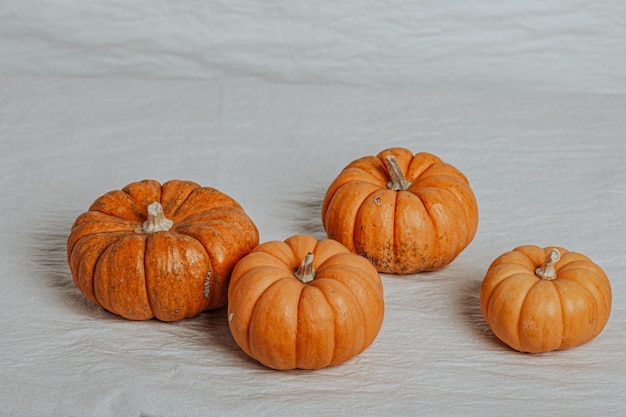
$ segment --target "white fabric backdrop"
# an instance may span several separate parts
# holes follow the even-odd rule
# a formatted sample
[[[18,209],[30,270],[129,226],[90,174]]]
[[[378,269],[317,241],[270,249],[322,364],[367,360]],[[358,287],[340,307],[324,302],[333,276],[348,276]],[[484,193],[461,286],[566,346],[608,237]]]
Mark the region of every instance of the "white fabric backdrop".
[[[265,2],[150,2],[6,1],[0,1],[0,213],[0,416],[293,416],[352,415],[356,416],[621,415],[626,405],[625,299],[624,268],[626,185],[626,117],[624,2],[530,2],[516,6],[486,1],[454,3],[328,2],[287,7]],[[438,272],[399,277],[384,275],[386,315],[380,335],[369,349],[344,365],[312,372],[267,370],[245,356],[231,338],[223,309],[177,323],[131,322],[117,318],[89,303],[73,285],[65,257],[65,242],[71,223],[98,195],[140,179],[188,179],[220,189],[237,199],[256,222],[263,242],[303,232],[324,237],[318,212],[326,186],[349,161],[397,145],[437,154],[466,173],[478,199],[481,217],[476,239],[452,264]],[[587,254],[607,272],[614,289],[614,306],[608,325],[596,340],[571,350],[540,355],[518,354],[497,341],[481,317],[477,291],[490,261],[503,252],[528,243],[561,246]]]
[[[53,76],[211,79],[235,76],[290,83],[369,84],[404,85],[408,83],[462,85],[472,84],[484,87],[516,87],[525,90],[608,92],[626,92],[626,3],[620,0],[590,2],[585,0],[508,2],[485,0],[468,2],[454,1],[378,1],[264,2],[245,0],[212,1],[188,0],[174,2],[143,0],[132,1],[2,0],[0,4],[0,73]]]

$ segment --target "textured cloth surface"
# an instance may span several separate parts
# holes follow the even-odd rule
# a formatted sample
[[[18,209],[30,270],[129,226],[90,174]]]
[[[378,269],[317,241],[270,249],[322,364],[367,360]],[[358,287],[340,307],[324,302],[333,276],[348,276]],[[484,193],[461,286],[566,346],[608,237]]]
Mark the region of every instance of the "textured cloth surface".
[[[106,2],[4,0],[0,9],[0,212],[0,306],[0,416],[417,416],[558,416],[621,415],[626,405],[626,285],[624,281],[626,228],[623,216],[626,205],[626,85],[625,2],[531,2],[515,6],[490,1],[456,4],[449,2],[327,2],[287,7],[252,1]],[[325,237],[319,214],[327,186],[348,162],[393,146],[434,153],[466,174],[479,203],[480,220],[476,238],[454,262],[437,272],[402,276],[382,275],[387,308],[379,336],[366,351],[341,366],[314,371],[273,372],[250,359],[236,345],[229,332],[225,308],[176,323],[134,322],[120,319],[90,303],[73,284],[64,248],[72,222],[100,195],[141,179],[186,179],[221,190],[238,200],[260,229],[261,241],[282,240],[300,232]],[[481,316],[478,296],[481,281],[491,262],[502,253],[523,244],[555,245],[586,254],[606,271],[613,287],[613,310],[605,330],[595,340],[571,350],[535,355],[516,353],[497,340]]]
[[[2,199],[0,270],[2,289],[0,364],[4,378],[0,388],[0,408],[8,415],[182,416],[221,415],[503,415],[563,415],[617,415],[623,410],[626,367],[623,330],[626,323],[623,247],[626,228],[622,219],[626,198],[624,97],[620,95],[556,94],[496,94],[435,90],[424,91],[259,84],[141,81],[8,79],[2,83],[1,157]],[[404,276],[383,275],[387,313],[380,335],[368,350],[342,366],[315,371],[276,372],[264,368],[245,356],[231,338],[223,309],[177,323],[131,322],[117,318],[86,301],[73,284],[65,258],[65,241],[72,222],[99,195],[140,179],[188,179],[220,189],[238,200],[258,225],[262,242],[305,232],[324,238],[320,217],[321,199],[331,180],[351,160],[378,152],[391,145],[435,153],[467,174],[479,202],[481,220],[475,240],[451,265],[437,272]],[[586,254],[606,270],[614,288],[614,310],[605,331],[594,341],[571,350],[538,355],[517,354],[497,341],[483,320],[478,303],[479,285],[490,263],[496,256],[521,244],[557,245]]]
[[[291,83],[320,84],[376,85],[437,84],[459,86],[470,84],[491,87],[557,91],[626,92],[626,24],[626,3],[620,0],[609,0],[601,2],[549,0],[532,0],[521,3],[484,0],[470,2],[444,1],[326,1],[297,4],[243,0],[214,1],[186,0],[175,2],[140,0],[131,2],[98,0],[86,2],[71,0],[42,1],[2,0],[0,4],[0,73],[57,76],[176,79],[215,79],[232,76]]]

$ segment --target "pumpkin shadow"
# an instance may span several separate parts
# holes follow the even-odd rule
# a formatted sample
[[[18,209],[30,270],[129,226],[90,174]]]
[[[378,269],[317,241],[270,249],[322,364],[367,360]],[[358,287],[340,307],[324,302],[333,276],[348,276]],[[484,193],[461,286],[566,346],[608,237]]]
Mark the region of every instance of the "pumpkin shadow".
[[[54,290],[53,293],[57,294],[59,301],[79,315],[98,316],[106,313],[99,307],[94,305],[88,300],[83,295],[73,282],[66,255],[66,243],[75,217],[68,212],[48,212],[43,216],[34,216],[38,219],[46,219],[45,223],[35,223],[31,225],[33,231],[27,235],[26,249],[32,264],[34,276],[42,280],[43,285]]]
[[[319,240],[324,239],[327,237],[321,218],[321,211],[324,196],[326,192],[326,188],[321,186],[314,186],[316,187],[308,191],[298,191],[287,193],[289,197],[282,202],[280,213],[283,214],[291,229],[294,229],[294,234],[308,234]]]
[[[482,280],[478,279],[473,279],[465,284],[461,290],[458,303],[460,312],[464,323],[472,332],[474,336],[484,341],[489,342],[495,346],[501,346],[501,342],[497,339],[484,319],[480,305],[480,288],[482,284]]]
[[[217,309],[209,310],[202,312],[198,316],[175,323],[175,325],[183,326],[197,329],[198,346],[210,346],[223,352],[230,355],[234,352],[240,352],[240,355],[235,355],[235,360],[237,356],[244,358],[248,357],[240,350],[233,337],[230,331],[227,318],[227,307],[222,307]]]

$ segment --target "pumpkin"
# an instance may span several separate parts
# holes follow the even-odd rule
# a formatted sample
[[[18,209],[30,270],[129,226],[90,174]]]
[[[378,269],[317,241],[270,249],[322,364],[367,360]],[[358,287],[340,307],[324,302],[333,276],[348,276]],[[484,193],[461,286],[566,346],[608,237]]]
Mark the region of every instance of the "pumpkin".
[[[467,179],[460,171],[433,155],[425,152],[414,154],[405,148],[392,148],[383,151],[376,156],[368,156],[355,160],[345,167],[330,185],[324,197],[322,208],[322,222],[328,236],[344,244],[348,249],[369,259],[376,267],[379,272],[405,274],[436,270],[450,263],[474,238],[478,224],[478,209],[476,199]]]
[[[229,286],[228,321],[231,334],[236,342],[245,353],[267,367],[280,370],[295,369],[316,369],[341,364],[365,350],[375,339],[382,325],[384,313],[383,287],[380,276],[371,263],[364,258],[352,253],[339,243],[331,239],[318,240],[308,235],[295,235],[284,241],[271,241],[261,244],[239,262],[234,269]]]
[[[113,190],[96,199],[89,209],[75,220],[67,241],[67,256],[74,283],[89,300],[115,314],[131,320],[146,320],[154,318],[170,322],[194,316],[205,310],[222,307],[227,303],[228,280],[236,262],[258,245],[259,237],[257,227],[234,199],[214,188],[204,187],[190,181],[174,180],[161,184],[153,179],[132,183],[120,190]]]
[[[544,248],[529,245],[519,247],[496,258],[490,266],[480,288],[480,304],[483,316],[497,337],[513,349],[524,352],[537,353],[571,348],[592,340],[603,330],[609,318],[612,300],[612,293],[609,281],[603,270],[586,256],[557,247]]]

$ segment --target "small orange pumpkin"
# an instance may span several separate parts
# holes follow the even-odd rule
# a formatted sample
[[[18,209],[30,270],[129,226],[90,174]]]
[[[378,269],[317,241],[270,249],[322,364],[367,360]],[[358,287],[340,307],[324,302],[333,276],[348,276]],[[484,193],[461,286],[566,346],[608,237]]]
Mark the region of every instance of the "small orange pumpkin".
[[[498,257],[488,269],[480,290],[480,303],[483,316],[497,337],[506,344],[518,351],[536,353],[575,347],[593,339],[603,330],[609,318],[612,300],[612,293],[609,281],[603,270],[584,255],[555,247],[542,248],[529,245],[519,247]]]
[[[120,190],[111,191],[96,199],[87,212],[80,215],[73,225],[67,241],[67,256],[74,283],[88,299],[113,313],[132,320],[147,320],[155,317],[163,321],[174,321],[194,316],[202,311],[225,306],[227,302],[228,279],[236,262],[258,245],[259,237],[257,227],[235,200],[213,188],[202,187],[193,182],[174,180],[161,184],[153,179],[132,183]]]
[[[322,221],[328,237],[339,241],[352,251],[368,258],[376,267],[379,272],[405,274],[439,269],[452,261],[474,238],[478,224],[478,209],[475,197],[467,179],[460,171],[430,153],[413,153],[405,148],[392,148],[383,151],[376,156],[368,156],[354,161],[348,165],[330,185],[323,202],[322,211]]]
[[[315,369],[341,364],[365,350],[375,339],[382,325],[384,313],[383,287],[379,274],[365,258],[351,253],[340,243],[329,239],[318,241],[309,235],[296,235],[284,241],[272,241],[261,244],[239,262],[234,269],[229,286],[228,323],[234,339],[244,352],[267,367],[280,370],[293,369]]]

